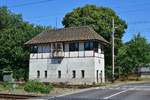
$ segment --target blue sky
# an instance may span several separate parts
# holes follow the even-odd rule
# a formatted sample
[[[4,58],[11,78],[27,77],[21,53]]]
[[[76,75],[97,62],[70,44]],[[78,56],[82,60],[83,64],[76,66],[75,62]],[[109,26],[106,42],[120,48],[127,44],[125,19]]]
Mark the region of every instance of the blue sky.
[[[63,18],[66,13],[71,11],[75,8],[77,7],[81,7],[87,4],[94,4],[98,6],[110,7],[111,8],[124,20],[128,23],[128,28],[125,33],[123,39],[124,42],[130,40],[133,35],[134,34],[139,32],[148,39],[149,43],[150,41],[150,5],[150,1],[148,0],[0,0],[0,6],[6,6],[13,12],[22,14],[24,20],[34,24],[47,25],[56,26],[56,18],[57,20],[57,27],[60,28],[64,26],[61,23],[61,22]]]

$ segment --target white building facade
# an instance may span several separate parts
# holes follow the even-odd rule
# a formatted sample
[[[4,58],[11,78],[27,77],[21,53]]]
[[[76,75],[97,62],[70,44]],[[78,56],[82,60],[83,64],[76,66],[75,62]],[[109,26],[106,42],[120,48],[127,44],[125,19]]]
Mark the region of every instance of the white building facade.
[[[105,74],[104,53],[104,46],[107,42],[105,39],[98,35],[98,34],[88,27],[77,27],[75,28],[67,28],[48,31],[40,34],[29,41],[25,44],[30,46],[32,50],[31,50],[29,66],[29,79],[32,80],[39,80],[43,82],[59,83],[76,84],[91,84],[104,83],[105,81]],[[52,35],[54,34],[55,36]],[[97,37],[94,36],[96,35]]]

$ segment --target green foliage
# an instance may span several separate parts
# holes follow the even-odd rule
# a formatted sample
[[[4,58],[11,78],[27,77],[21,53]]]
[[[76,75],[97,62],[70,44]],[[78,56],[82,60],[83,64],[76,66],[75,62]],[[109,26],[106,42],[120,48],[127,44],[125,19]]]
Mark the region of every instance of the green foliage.
[[[111,81],[112,79],[112,66],[106,66],[105,69],[105,73],[107,81]]]
[[[141,67],[145,66],[150,63],[150,46],[146,39],[139,34],[136,35],[128,42],[122,46],[119,50],[117,57],[117,65],[119,66],[120,70],[120,74],[121,74],[127,77],[130,74],[128,73],[132,73],[137,72],[137,69]]]
[[[3,82],[2,84],[5,89],[11,89],[12,88],[12,84],[9,82]]]
[[[107,81],[112,81],[112,66],[106,66],[105,69],[105,76]],[[119,72],[118,74],[119,69],[118,66],[115,66],[115,72],[114,75],[116,80],[119,76]]]
[[[52,89],[52,85],[48,84],[50,85],[44,85],[46,84],[36,81],[29,81],[25,84],[24,89],[25,91],[30,92],[35,92],[46,93],[46,94],[50,92]]]
[[[15,14],[10,11],[5,7],[0,7],[0,69],[3,70],[4,68],[9,69],[13,71],[14,78],[18,80],[21,79],[27,79],[28,73],[29,51],[26,47],[25,49],[24,43],[30,39],[34,36],[36,35],[47,28],[48,27],[36,26],[32,24],[28,24],[30,23],[23,21],[22,16],[19,14]]]
[[[7,91],[11,92],[13,88],[13,84],[12,83],[7,81],[8,82],[3,82],[2,85],[4,87],[1,87],[5,90],[9,90]]]
[[[110,8],[102,7],[98,7],[94,5],[85,5],[84,7],[80,7],[75,9],[71,12],[67,13],[63,19],[63,21],[62,22],[65,27],[83,26],[88,26],[92,27],[95,31],[101,35],[107,40],[110,42],[111,42],[112,24],[112,18],[116,19],[115,20],[115,26],[120,28],[116,28],[115,31],[115,52],[120,47],[122,43],[121,39],[125,30],[127,27],[127,26],[126,22],[117,16],[117,14]],[[111,63],[111,49],[112,48],[108,47],[105,53],[106,63],[106,65],[110,65]]]

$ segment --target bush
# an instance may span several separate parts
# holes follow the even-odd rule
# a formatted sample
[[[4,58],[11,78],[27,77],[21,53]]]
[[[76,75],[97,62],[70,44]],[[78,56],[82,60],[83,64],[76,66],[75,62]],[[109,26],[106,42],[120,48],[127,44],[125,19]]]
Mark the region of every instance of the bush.
[[[25,84],[24,89],[25,91],[30,92],[38,92],[48,94],[52,89],[52,85],[51,84],[47,85],[44,84],[44,83],[36,81],[29,81]]]
[[[12,89],[12,84],[9,82],[3,82],[2,85],[5,89],[10,90]]]

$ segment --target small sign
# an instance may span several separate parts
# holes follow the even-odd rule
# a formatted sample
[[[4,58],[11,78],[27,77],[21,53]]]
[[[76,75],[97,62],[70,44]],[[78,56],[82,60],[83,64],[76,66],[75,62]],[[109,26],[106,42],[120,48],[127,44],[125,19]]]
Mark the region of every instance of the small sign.
[[[12,76],[12,71],[4,71],[3,74],[3,81],[12,81],[13,77]]]

